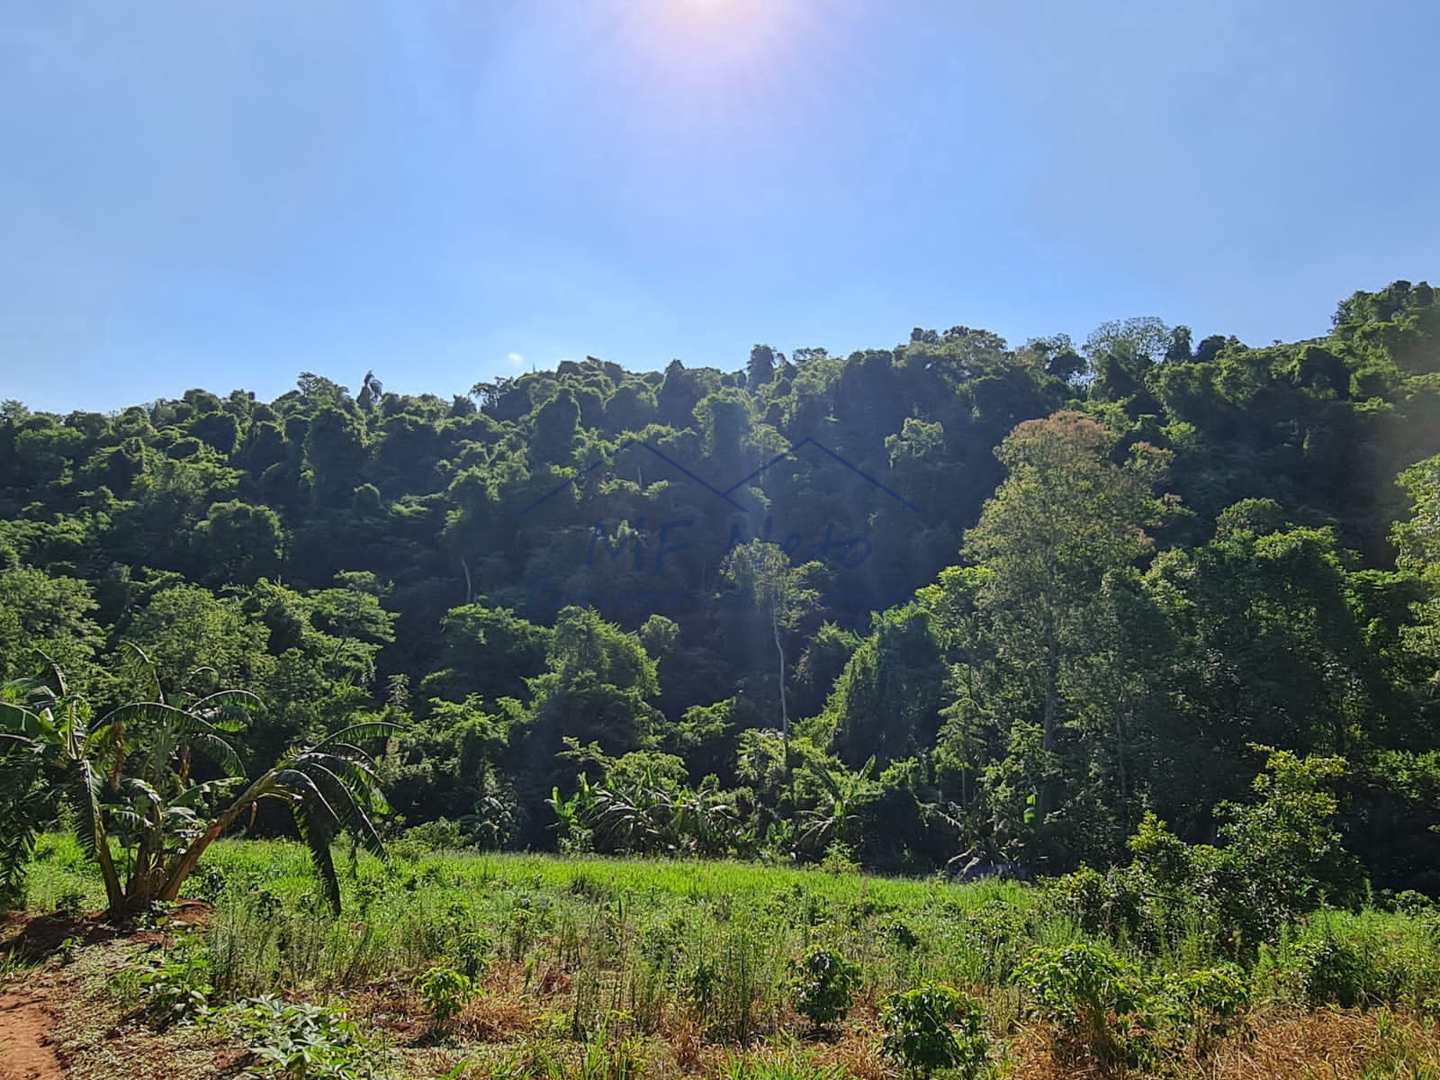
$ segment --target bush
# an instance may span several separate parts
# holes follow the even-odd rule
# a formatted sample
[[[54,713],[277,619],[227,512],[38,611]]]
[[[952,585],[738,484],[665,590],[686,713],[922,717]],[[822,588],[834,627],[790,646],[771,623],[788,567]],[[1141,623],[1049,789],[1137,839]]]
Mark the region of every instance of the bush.
[[[1437,909],[1433,900],[1426,895],[1415,890],[1404,890],[1395,895],[1393,902],[1394,910],[1400,913],[1411,916],[1420,916]]]
[[[881,933],[897,947],[906,950],[916,949],[920,943],[920,938],[907,924],[898,920],[885,923],[881,928]]]
[[[988,1061],[989,1041],[984,1030],[983,1013],[978,1002],[953,988],[939,984],[928,984],[912,990],[891,995],[883,1006],[881,1020],[884,1031],[881,1051],[912,1077],[927,1077],[939,1070],[953,1070],[962,1078],[978,1077]]]
[[[1173,974],[1152,982],[1141,1011],[1141,1037],[1149,1037],[1149,1057],[1175,1056],[1187,1051],[1199,1059],[1207,1058],[1221,1039],[1235,1030],[1251,999],[1250,990],[1243,971],[1234,964],[1222,964],[1181,974]]]
[[[792,985],[794,990],[796,1011],[809,1020],[814,1027],[821,1028],[846,1017],[852,1004],[854,993],[860,983],[861,972],[859,967],[832,950],[817,947],[812,949],[792,966]]]
[[[432,968],[416,979],[415,984],[437,1028],[445,1028],[457,1017],[471,996],[473,984],[469,977],[451,968],[438,966]]]
[[[1140,990],[1135,976],[1109,953],[1093,944],[1083,943],[1063,947],[1041,948],[1032,953],[1016,974],[1030,1002],[1032,1011],[1055,1029],[1057,1047],[1071,1057],[1090,1056],[1106,1065],[1125,1061],[1128,1051],[1122,1019],[1135,1011],[1140,1003]]]
[[[1299,757],[1284,751],[1270,751],[1265,768],[1253,783],[1254,800],[1244,804],[1220,803],[1222,847],[1183,844],[1153,813],[1147,813],[1127,844],[1134,857],[1132,864],[1102,873],[1087,867],[1058,879],[1046,892],[1049,905],[1093,934],[1123,937],[1154,953],[1187,937],[1194,941],[1203,936],[1206,950],[1219,948],[1234,954],[1248,954],[1260,944],[1277,940],[1283,928],[1326,904],[1354,905],[1361,898],[1359,865],[1341,844],[1335,821],[1339,803],[1331,789],[1344,774],[1345,763],[1336,757]]]
[[[1303,942],[1299,948],[1307,1002],[1313,1006],[1332,1004],[1349,1007],[1360,1003],[1365,992],[1367,969],[1365,960],[1353,945],[1328,932],[1317,939]]]
[[[477,928],[471,927],[462,929],[457,933],[454,948],[461,973],[473,983],[479,979],[488,966],[495,945],[487,933]]]
[[[1369,962],[1353,942],[1341,937],[1328,924],[1285,933],[1276,947],[1263,947],[1256,968],[1256,979],[1273,997],[1314,1006],[1337,1004],[1343,1007],[1353,1006],[1370,996],[1374,964]],[[1372,996],[1387,997],[1383,992]]]
[[[975,958],[974,978],[987,983],[1001,984],[1010,982],[1026,951],[1029,931],[1025,915],[1014,906],[1001,900],[990,900],[969,912],[958,912],[961,939]]]
[[[86,901],[86,894],[84,890],[78,888],[70,887],[59,893],[54,899],[54,910],[57,915],[73,918],[82,912]]]
[[[1047,886],[1047,905],[1057,913],[1073,920],[1089,934],[1114,938],[1124,936],[1152,948],[1157,944],[1159,935],[1153,925],[1155,917],[1147,908],[1145,895],[1153,885],[1141,867],[1113,868],[1104,873],[1083,865],[1078,870],[1058,878]]]
[[[471,846],[460,824],[442,817],[406,829],[402,839],[396,842],[396,849],[413,859],[421,854],[445,851],[458,851]]]

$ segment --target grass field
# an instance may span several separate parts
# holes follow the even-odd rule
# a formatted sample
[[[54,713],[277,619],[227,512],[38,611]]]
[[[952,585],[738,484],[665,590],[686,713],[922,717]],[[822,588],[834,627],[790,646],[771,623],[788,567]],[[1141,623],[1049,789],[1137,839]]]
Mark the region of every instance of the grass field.
[[[186,894],[205,903],[138,934],[114,936],[78,916],[104,905],[99,883],[72,838],[43,837],[28,877],[29,925],[11,927],[11,980],[52,988],[46,1004],[70,1075],[135,1077],[136,1054],[158,1075],[623,1078],[700,1076],[755,1080],[924,1075],[924,1068],[884,1043],[898,1028],[891,996],[935,983],[955,988],[975,1013],[970,1057],[935,1075],[1440,1076],[1440,919],[1435,912],[1323,912],[1236,966],[1199,933],[1150,947],[1085,934],[1044,888],[1001,883],[967,885],[747,864],[422,852],[399,845],[389,863],[338,851],[345,912],[336,919],[324,904],[305,849],[283,842],[225,841],[208,853]],[[104,1047],[126,1039],[126,1057]],[[43,940],[23,961],[19,946]]]

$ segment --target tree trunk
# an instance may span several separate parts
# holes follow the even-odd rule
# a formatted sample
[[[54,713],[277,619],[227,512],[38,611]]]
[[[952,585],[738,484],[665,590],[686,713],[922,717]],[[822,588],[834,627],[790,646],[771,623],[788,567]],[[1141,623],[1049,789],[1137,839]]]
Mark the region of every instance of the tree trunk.
[[[1126,764],[1125,759],[1125,741],[1123,720],[1121,712],[1117,708],[1115,715],[1116,755],[1122,817],[1127,833],[1131,825]]]
[[[778,625],[778,602],[772,598],[771,611],[772,632],[778,655],[779,681],[779,694],[782,717],[782,737],[786,780],[792,804],[794,800],[793,781],[790,757],[790,738],[786,689],[785,655]]]
[[[125,895],[113,862],[107,836],[102,832],[95,850],[100,867],[106,890],[109,911],[113,914],[120,914],[124,909]]]
[[[172,902],[178,898],[179,891],[183,883],[194,870],[205,850],[218,839],[249,809],[269,790],[273,770],[259,779],[210,825],[175,862],[166,875],[155,898],[162,901]]]
[[[1047,616],[1045,623],[1045,684],[1044,691],[1042,749],[1048,754],[1054,753],[1057,741],[1059,648],[1056,641],[1052,619]],[[1036,814],[1037,824],[1043,825],[1055,802],[1054,781],[1047,777],[1040,783],[1036,801]]]

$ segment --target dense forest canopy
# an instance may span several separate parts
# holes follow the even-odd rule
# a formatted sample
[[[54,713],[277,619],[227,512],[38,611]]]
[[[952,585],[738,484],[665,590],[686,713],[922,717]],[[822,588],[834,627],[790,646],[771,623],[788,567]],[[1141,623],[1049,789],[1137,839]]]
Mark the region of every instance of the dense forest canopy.
[[[1324,338],[1258,347],[1141,318],[1105,324],[1080,345],[1060,334],[1013,346],[986,330],[914,330],[903,345],[842,356],[758,346],[734,372],[684,366],[638,373],[596,358],[481,385],[454,399],[393,394],[370,372],[354,391],[311,373],[274,401],[198,389],[112,414],[33,412],[14,400],[0,406],[0,681],[63,674],[96,708],[157,696],[182,705],[225,687],[254,693],[225,722],[249,775],[359,719],[401,724],[379,764],[393,813],[381,828],[436,824],[464,842],[488,846],[824,857],[839,851],[877,869],[921,873],[970,855],[1052,871],[1116,861],[1149,810],[1187,841],[1216,840],[1274,750],[1341,758],[1340,829],[1376,885],[1440,892],[1440,696],[1440,308],[1429,285],[1401,282],[1342,301]],[[253,829],[282,830],[288,819],[261,815]]]

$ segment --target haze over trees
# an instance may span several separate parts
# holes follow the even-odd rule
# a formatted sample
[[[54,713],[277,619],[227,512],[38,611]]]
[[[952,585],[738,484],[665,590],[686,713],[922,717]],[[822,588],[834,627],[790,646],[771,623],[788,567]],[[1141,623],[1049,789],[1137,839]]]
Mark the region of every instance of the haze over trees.
[[[391,805],[374,813],[381,832],[446,818],[475,846],[822,858],[838,851],[885,872],[929,872],[966,854],[1052,872],[1127,861],[1127,838],[1158,820],[1191,845],[1240,836],[1267,763],[1324,759],[1342,843],[1378,887],[1440,892],[1440,552],[1440,308],[1429,285],[1398,282],[1342,301],[1324,338],[1258,347],[1141,318],[1103,325],[1080,347],[1061,335],[1011,345],[983,329],[915,330],[901,346],[840,356],[759,346],[731,372],[682,364],[644,373],[595,359],[478,385],[457,398],[397,395],[367,372],[357,392],[310,373],[274,402],[198,389],[113,414],[33,412],[15,400],[0,405],[0,676],[12,707],[33,709],[38,685],[97,718],[136,701],[200,702],[231,688],[255,695],[226,709],[224,738],[236,761],[196,764],[195,783],[256,776],[355,723],[401,726],[375,764]],[[9,820],[55,812],[40,771],[0,794]],[[115,822],[130,802],[100,790],[96,814]],[[258,812],[249,829],[284,833],[290,816]],[[132,643],[151,663],[124,662]]]

